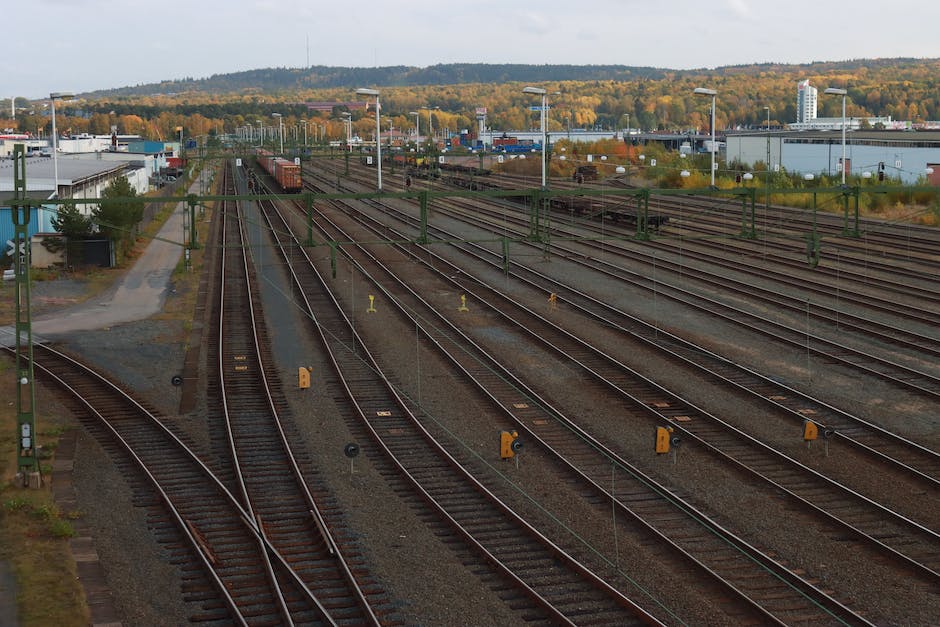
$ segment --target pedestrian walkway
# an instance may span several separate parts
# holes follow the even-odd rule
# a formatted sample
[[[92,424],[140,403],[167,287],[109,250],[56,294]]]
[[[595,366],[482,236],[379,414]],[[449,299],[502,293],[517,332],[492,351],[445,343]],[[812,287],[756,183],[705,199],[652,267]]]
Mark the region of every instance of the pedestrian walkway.
[[[145,319],[160,312],[165,302],[170,279],[184,252],[183,232],[184,220],[188,207],[186,201],[180,201],[158,233],[132,267],[110,288],[101,294],[82,303],[45,314],[32,320],[33,342],[42,342],[45,338],[54,339],[80,331],[106,328],[120,324]],[[0,345],[11,346],[15,340],[13,327],[0,327]],[[197,181],[189,187],[190,193],[196,193],[199,185]]]

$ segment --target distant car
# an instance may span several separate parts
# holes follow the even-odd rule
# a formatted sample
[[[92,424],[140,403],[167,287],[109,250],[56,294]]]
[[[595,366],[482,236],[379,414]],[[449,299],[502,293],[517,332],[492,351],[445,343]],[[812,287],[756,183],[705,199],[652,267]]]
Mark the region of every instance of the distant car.
[[[167,176],[166,179],[169,182],[176,182],[176,177],[172,176]]]

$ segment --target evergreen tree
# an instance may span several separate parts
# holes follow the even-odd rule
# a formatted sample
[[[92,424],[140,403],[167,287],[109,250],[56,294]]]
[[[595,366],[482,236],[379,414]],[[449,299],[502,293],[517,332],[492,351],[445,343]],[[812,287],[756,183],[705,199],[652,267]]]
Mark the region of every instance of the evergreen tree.
[[[92,211],[92,219],[100,232],[114,242],[121,242],[123,252],[128,251],[133,242],[136,234],[136,228],[143,218],[145,202],[137,197],[136,191],[130,184],[126,177],[120,177],[111,182],[102,193],[102,203]]]
[[[66,254],[66,266],[70,267],[77,261],[81,259],[81,249],[84,239],[91,234],[93,226],[92,218],[81,213],[75,203],[71,202],[60,206],[56,217],[51,221],[54,228],[65,237],[64,245],[59,240],[51,239],[44,240],[43,245],[52,252],[58,252],[64,247]]]

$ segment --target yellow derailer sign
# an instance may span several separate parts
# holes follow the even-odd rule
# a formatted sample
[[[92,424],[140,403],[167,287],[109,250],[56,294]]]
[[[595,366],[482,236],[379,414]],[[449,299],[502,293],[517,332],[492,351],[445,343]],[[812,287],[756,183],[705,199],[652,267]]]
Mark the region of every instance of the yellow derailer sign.
[[[812,441],[817,439],[818,435],[818,427],[813,421],[807,420],[804,423],[803,439],[807,442]]]
[[[655,443],[655,452],[658,454],[667,454],[670,450],[670,441],[673,431],[673,427],[664,427],[660,426],[656,428]]]
[[[298,381],[300,389],[306,389],[310,387],[311,379],[311,372],[309,368],[303,367],[298,367]]]
[[[512,431],[500,431],[500,453],[501,459],[509,459],[515,457],[516,453],[521,449],[522,445],[521,441],[518,440],[518,432],[514,430]]]

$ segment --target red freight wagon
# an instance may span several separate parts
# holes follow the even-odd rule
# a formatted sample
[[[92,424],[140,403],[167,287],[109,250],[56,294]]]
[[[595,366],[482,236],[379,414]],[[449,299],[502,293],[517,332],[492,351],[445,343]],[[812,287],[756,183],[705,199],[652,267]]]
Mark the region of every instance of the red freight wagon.
[[[280,158],[274,159],[276,171],[275,177],[284,192],[296,192],[301,190],[302,186],[301,181],[300,166],[290,161]]]

